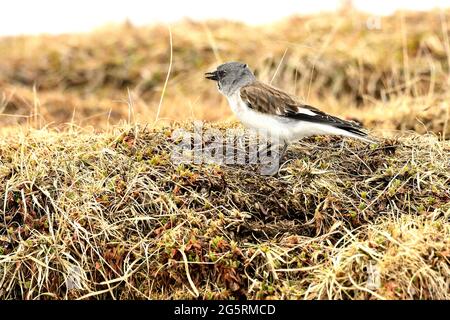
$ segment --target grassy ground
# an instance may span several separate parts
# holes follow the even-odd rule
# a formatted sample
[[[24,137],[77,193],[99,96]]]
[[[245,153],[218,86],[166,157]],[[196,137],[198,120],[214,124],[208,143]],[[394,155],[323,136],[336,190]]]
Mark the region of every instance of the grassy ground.
[[[148,130],[133,128],[99,135],[77,132],[61,133],[38,131],[1,141],[1,188],[3,207],[0,271],[2,275],[0,296],[4,298],[212,298],[355,299],[448,299],[450,231],[448,221],[450,213],[450,143],[439,142],[434,136],[409,135],[371,146],[349,140],[334,138],[312,139],[291,148],[278,176],[266,177],[255,174],[255,169],[236,165],[176,165],[171,160],[171,128]]]
[[[172,44],[167,27],[112,26],[89,34],[6,38],[0,39],[0,299],[63,299],[67,298],[116,299],[176,298],[227,299],[450,299],[450,183],[449,68],[450,50],[447,20],[450,12],[402,13],[381,19],[381,29],[367,29],[367,16],[356,11],[318,16],[294,17],[269,26],[253,27],[224,21],[196,22],[185,21],[171,26]],[[334,114],[362,122],[381,141],[374,146],[347,139],[317,136],[291,146],[277,176],[258,176],[256,168],[237,165],[193,164],[178,165],[170,158],[174,147],[173,130],[192,127],[191,119],[209,120],[207,126],[223,131],[238,124],[228,120],[231,113],[212,83],[203,80],[203,73],[228,60],[243,60],[255,69],[260,79],[273,83]],[[153,125],[159,109],[161,119]]]

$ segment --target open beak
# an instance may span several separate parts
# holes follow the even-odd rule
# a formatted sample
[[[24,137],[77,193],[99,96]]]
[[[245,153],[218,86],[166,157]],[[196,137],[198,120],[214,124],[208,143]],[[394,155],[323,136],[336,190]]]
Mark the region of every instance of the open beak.
[[[205,73],[205,75],[206,79],[213,80],[213,81],[217,81],[219,80],[218,73],[217,71],[213,71],[215,72],[211,72]]]

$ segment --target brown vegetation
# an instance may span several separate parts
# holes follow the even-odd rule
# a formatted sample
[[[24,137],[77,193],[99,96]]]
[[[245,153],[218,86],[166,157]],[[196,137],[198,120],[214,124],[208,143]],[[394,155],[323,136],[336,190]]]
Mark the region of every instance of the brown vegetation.
[[[7,38],[0,39],[0,123],[3,133],[0,142],[0,299],[154,299],[159,298],[246,299],[449,299],[450,271],[450,143],[442,138],[449,138],[449,50],[447,13],[401,13],[381,19],[381,30],[367,30],[367,16],[353,11],[345,13],[291,18],[269,26],[254,27],[223,21],[201,23],[185,21],[172,26],[172,65],[170,59],[169,30],[163,26],[137,27],[130,25],[108,27],[90,34]],[[360,121],[382,139],[376,146],[341,138],[315,137],[291,146],[277,177],[258,176],[254,167],[236,165],[192,164],[179,165],[171,160],[174,143],[172,133],[177,127],[190,128],[191,122],[172,123],[168,120],[200,119],[213,121],[225,119],[232,114],[214,87],[203,79],[203,73],[228,60],[243,60],[255,69],[259,78],[272,83],[331,113]],[[220,122],[206,125],[223,130],[236,124]],[[171,74],[161,103],[161,97],[169,68]],[[154,125],[157,108],[161,107],[160,121]]]

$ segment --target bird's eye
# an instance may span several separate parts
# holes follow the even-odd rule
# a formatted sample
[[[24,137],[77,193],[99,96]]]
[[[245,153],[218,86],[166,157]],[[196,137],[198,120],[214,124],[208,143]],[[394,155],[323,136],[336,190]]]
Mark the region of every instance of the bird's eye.
[[[218,71],[218,73],[219,77],[223,78],[226,74],[226,72],[227,71],[222,70]]]
[[[242,68],[246,69],[244,68],[247,68],[248,65],[247,64],[243,64],[242,67]]]

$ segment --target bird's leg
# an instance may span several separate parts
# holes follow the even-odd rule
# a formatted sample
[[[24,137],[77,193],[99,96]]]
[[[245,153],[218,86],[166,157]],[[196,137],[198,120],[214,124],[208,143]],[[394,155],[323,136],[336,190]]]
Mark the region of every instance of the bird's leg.
[[[268,150],[270,150],[272,155],[276,152],[276,156],[267,157],[262,158],[260,170],[262,175],[270,175],[270,176],[274,175],[278,172],[280,163],[285,154],[286,150],[287,150],[288,144],[285,140],[282,147],[280,151],[279,152],[274,150],[273,146]],[[281,144],[279,144],[275,146],[279,149],[280,145]],[[266,146],[265,150],[269,149]]]
[[[288,146],[288,142],[286,141],[285,140],[279,156],[279,158],[280,162],[283,158],[287,150]]]
[[[254,148],[249,148],[249,164],[256,164],[258,163],[258,159],[261,160],[262,156],[260,155],[264,154],[267,154],[267,151],[270,150],[266,143],[265,143],[261,146],[258,144],[255,145]]]

